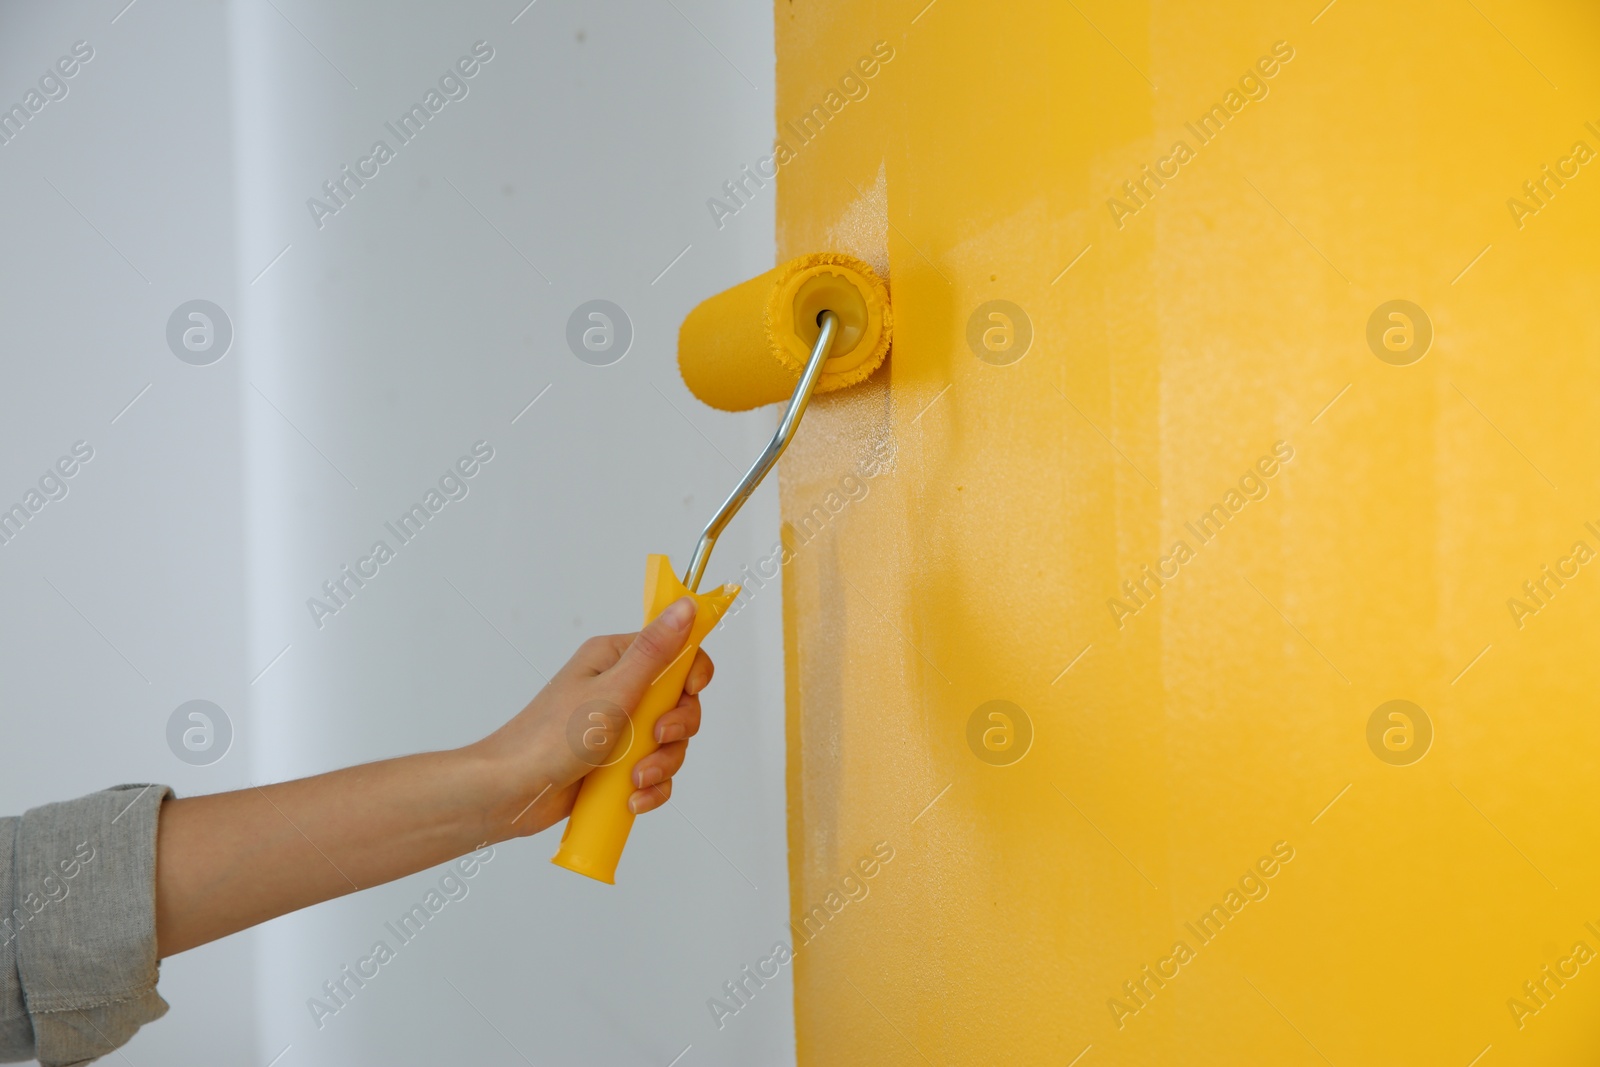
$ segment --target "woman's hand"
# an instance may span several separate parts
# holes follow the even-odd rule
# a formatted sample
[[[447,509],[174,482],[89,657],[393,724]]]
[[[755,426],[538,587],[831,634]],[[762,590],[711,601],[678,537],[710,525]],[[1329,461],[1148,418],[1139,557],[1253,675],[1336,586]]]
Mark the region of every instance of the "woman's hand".
[[[488,814],[487,839],[492,841],[537,833],[569,815],[581,780],[591,769],[609,762],[620,739],[627,735],[628,718],[653,680],[681,653],[695,614],[695,602],[686,596],[673,604],[640,633],[591,637],[520,713],[493,734],[463,752],[483,762],[489,774],[508,785],[504,796]],[[713,663],[703,651],[697,651],[678,705],[661,716],[654,729],[660,749],[639,761],[633,772],[634,791],[628,804],[635,813],[644,813],[664,804],[671,794],[672,779],[684,762],[688,739],[698,732],[701,719],[699,694],[712,679]]]
[[[638,634],[591,638],[521,712],[489,737],[463,748],[390,759],[288,782],[218,794],[164,801],[159,819],[156,864],[156,924],[159,955],[163,958],[308,905],[401,877],[506,838],[533,834],[569,815],[582,776],[611,757],[634,709],[650,684],[682,652],[695,610],[694,600],[684,597]],[[664,804],[690,738],[700,727],[699,693],[712,677],[711,661],[700,651],[691,666],[681,701],[657,721],[659,750],[638,761],[630,805],[636,813]]]

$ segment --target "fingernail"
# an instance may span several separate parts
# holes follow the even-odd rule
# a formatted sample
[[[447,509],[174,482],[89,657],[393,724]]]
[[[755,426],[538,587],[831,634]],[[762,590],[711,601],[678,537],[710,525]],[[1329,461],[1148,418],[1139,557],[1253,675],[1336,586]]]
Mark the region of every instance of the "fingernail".
[[[628,802],[628,806],[631,813],[638,814],[643,803],[642,799],[637,796],[631,796]]]
[[[683,597],[672,604],[663,613],[661,618],[670,629],[677,631],[681,631],[688,628],[696,612],[696,604],[692,597]]]
[[[656,767],[645,767],[636,771],[635,778],[638,788],[644,789],[656,784],[662,780],[662,771]]]
[[[685,736],[685,729],[682,724],[670,723],[658,727],[658,743],[664,744],[674,742],[681,739]]]

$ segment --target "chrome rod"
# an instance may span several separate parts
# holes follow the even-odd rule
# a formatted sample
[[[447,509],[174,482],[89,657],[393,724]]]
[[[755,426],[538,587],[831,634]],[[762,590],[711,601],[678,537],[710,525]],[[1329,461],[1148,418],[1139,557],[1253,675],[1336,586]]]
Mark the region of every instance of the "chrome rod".
[[[823,311],[818,318],[820,332],[800,379],[774,436],[751,468],[704,529],[684,577],[684,584],[692,591],[697,591],[710,555],[719,535],[775,464],[792,439],[808,404],[839,327],[839,319],[832,311]]]

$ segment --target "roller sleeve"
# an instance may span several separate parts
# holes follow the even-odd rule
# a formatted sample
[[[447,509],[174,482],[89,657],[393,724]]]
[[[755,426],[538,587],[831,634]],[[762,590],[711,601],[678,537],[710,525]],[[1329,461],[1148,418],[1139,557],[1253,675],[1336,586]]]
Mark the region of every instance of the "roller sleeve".
[[[840,335],[818,381],[816,393],[845,388],[865,380],[884,362],[891,344],[892,317],[887,286],[863,261],[842,253],[819,253],[792,260],[700,303],[686,318],[679,333],[679,366],[685,382],[698,399],[719,410],[741,411],[790,398],[819,333],[818,314],[827,309],[840,317]]]

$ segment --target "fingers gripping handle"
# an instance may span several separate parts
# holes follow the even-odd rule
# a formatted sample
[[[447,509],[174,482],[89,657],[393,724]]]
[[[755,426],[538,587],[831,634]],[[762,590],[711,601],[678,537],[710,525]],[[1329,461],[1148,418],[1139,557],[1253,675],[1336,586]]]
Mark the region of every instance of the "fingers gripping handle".
[[[628,751],[607,765],[594,769],[583,780],[553,863],[608,884],[614,884],[614,874],[635,817],[627,805],[633,790],[633,771],[638,762],[658,748],[654,728],[659,717],[677,705],[700,643],[726,612],[740,589],[728,584],[706,593],[691,593],[676,577],[665,554],[648,557],[644,595],[645,626],[678,598],[693,595],[698,608],[685,646],[669,667],[653,681],[632,714],[631,744]]]

